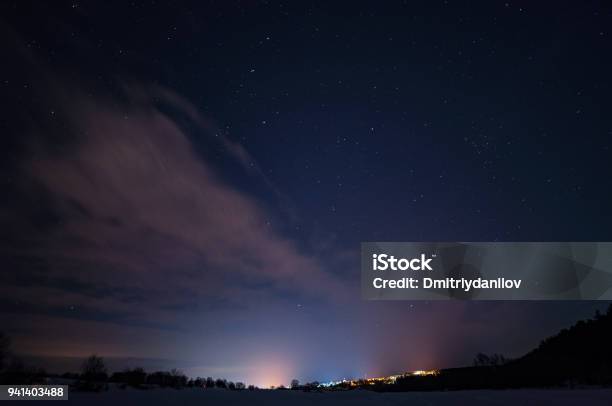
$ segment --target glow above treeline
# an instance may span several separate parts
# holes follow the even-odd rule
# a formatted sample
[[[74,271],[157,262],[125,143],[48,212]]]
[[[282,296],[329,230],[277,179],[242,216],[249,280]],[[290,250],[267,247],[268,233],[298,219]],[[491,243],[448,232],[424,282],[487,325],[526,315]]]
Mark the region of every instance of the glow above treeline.
[[[319,384],[319,387],[331,387],[341,385],[358,386],[366,384],[372,385],[377,384],[391,384],[395,383],[398,378],[410,376],[433,376],[439,374],[439,370],[418,370],[414,371],[401,374],[381,377],[359,379],[355,380],[348,380],[344,379],[340,381],[332,381],[324,383]]]

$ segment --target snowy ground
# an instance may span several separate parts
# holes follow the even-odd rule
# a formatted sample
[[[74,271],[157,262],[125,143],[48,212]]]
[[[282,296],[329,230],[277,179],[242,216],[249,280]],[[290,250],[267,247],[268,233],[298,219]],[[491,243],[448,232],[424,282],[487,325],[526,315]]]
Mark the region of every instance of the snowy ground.
[[[178,390],[166,389],[144,390],[121,390],[115,389],[104,393],[84,393],[70,392],[68,403],[80,405],[135,405],[203,405],[207,406],[222,405],[226,406],[237,405],[290,405],[294,406],[315,404],[319,406],[332,405],[408,405],[412,406],[463,405],[522,405],[587,405],[591,406],[612,404],[612,389],[550,390],[507,390],[493,391],[489,390],[446,392],[377,393],[366,391],[330,392],[322,393],[306,393],[299,391],[235,391],[190,389]]]

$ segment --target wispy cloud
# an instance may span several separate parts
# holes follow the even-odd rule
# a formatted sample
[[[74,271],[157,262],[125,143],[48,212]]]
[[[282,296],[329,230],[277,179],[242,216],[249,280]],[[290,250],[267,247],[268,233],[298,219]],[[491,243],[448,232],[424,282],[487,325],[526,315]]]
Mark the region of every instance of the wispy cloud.
[[[69,305],[119,312],[132,318],[146,317],[154,307],[156,320],[176,320],[176,312],[192,309],[207,310],[207,305],[244,306],[275,294],[317,297],[323,300],[338,300],[347,291],[338,279],[324,269],[317,259],[301,253],[296,244],[271,227],[268,213],[250,196],[222,179],[194,148],[189,138],[173,118],[156,107],[154,99],[162,98],[206,130],[206,121],[192,105],[170,92],[130,87],[122,101],[95,99],[75,92],[64,110],[67,132],[61,136],[62,148],[48,147],[43,141],[48,134],[36,134],[31,153],[21,162],[22,174],[44,198],[55,221],[16,256],[13,250],[11,264],[30,275],[29,282],[12,292],[7,286],[4,293],[18,292],[21,301],[32,301],[50,309]],[[246,167],[256,167],[255,161],[240,144],[224,139],[221,143],[230,150],[230,156]],[[24,266],[25,259],[38,258],[38,266]],[[31,294],[37,290],[46,290],[44,295]],[[49,290],[62,291],[61,295],[50,294]],[[2,211],[10,216],[11,206]]]

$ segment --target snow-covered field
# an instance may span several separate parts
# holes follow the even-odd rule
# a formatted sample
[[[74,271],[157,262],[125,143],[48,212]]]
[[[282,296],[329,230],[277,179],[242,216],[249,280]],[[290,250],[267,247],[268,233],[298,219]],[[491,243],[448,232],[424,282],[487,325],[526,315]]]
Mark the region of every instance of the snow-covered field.
[[[121,390],[116,389],[103,393],[83,393],[71,392],[69,403],[81,405],[154,405],[203,405],[207,406],[222,405],[290,405],[294,406],[315,404],[319,406],[332,405],[408,405],[412,406],[463,405],[522,405],[587,405],[591,406],[612,404],[612,389],[550,390],[503,390],[495,391],[489,390],[446,392],[377,393],[359,390],[342,392],[308,393],[297,391],[235,391],[190,389],[178,390],[166,389],[144,390]]]

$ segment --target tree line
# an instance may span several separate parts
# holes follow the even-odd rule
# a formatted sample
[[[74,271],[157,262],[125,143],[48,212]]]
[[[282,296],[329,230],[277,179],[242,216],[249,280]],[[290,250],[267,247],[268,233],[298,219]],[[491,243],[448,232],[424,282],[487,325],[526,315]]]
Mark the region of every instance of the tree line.
[[[259,389],[253,385],[246,386],[243,382],[233,382],[226,379],[207,377],[188,378],[183,372],[177,369],[172,369],[168,371],[160,371],[148,372],[141,368],[130,368],[110,374],[103,358],[94,354],[84,360],[78,373],[72,372],[65,373],[59,376],[46,373],[44,369],[26,366],[22,360],[11,352],[11,341],[8,336],[0,331],[0,384],[21,384],[25,385],[44,384],[51,378],[62,378],[72,383],[74,389],[89,391],[100,391],[108,389],[109,384],[115,384],[122,388],[130,387],[137,388],[159,387],[180,389],[185,388],[199,388],[210,389],[214,388],[232,390]]]
[[[138,388],[158,387],[179,389],[184,388],[197,388],[210,389],[214,388],[232,390],[245,390],[245,389],[256,390],[255,386],[251,385],[248,387],[242,382],[235,382],[219,378],[215,379],[211,377],[204,378],[200,377],[194,378],[189,378],[181,371],[177,369],[172,369],[169,371],[157,371],[149,373],[142,368],[129,368],[109,375],[106,367],[103,358],[96,355],[93,355],[85,360],[82,367],[81,374],[73,378],[77,378],[77,387],[87,390],[103,390],[107,388],[109,383],[117,384],[121,388],[129,387]]]

